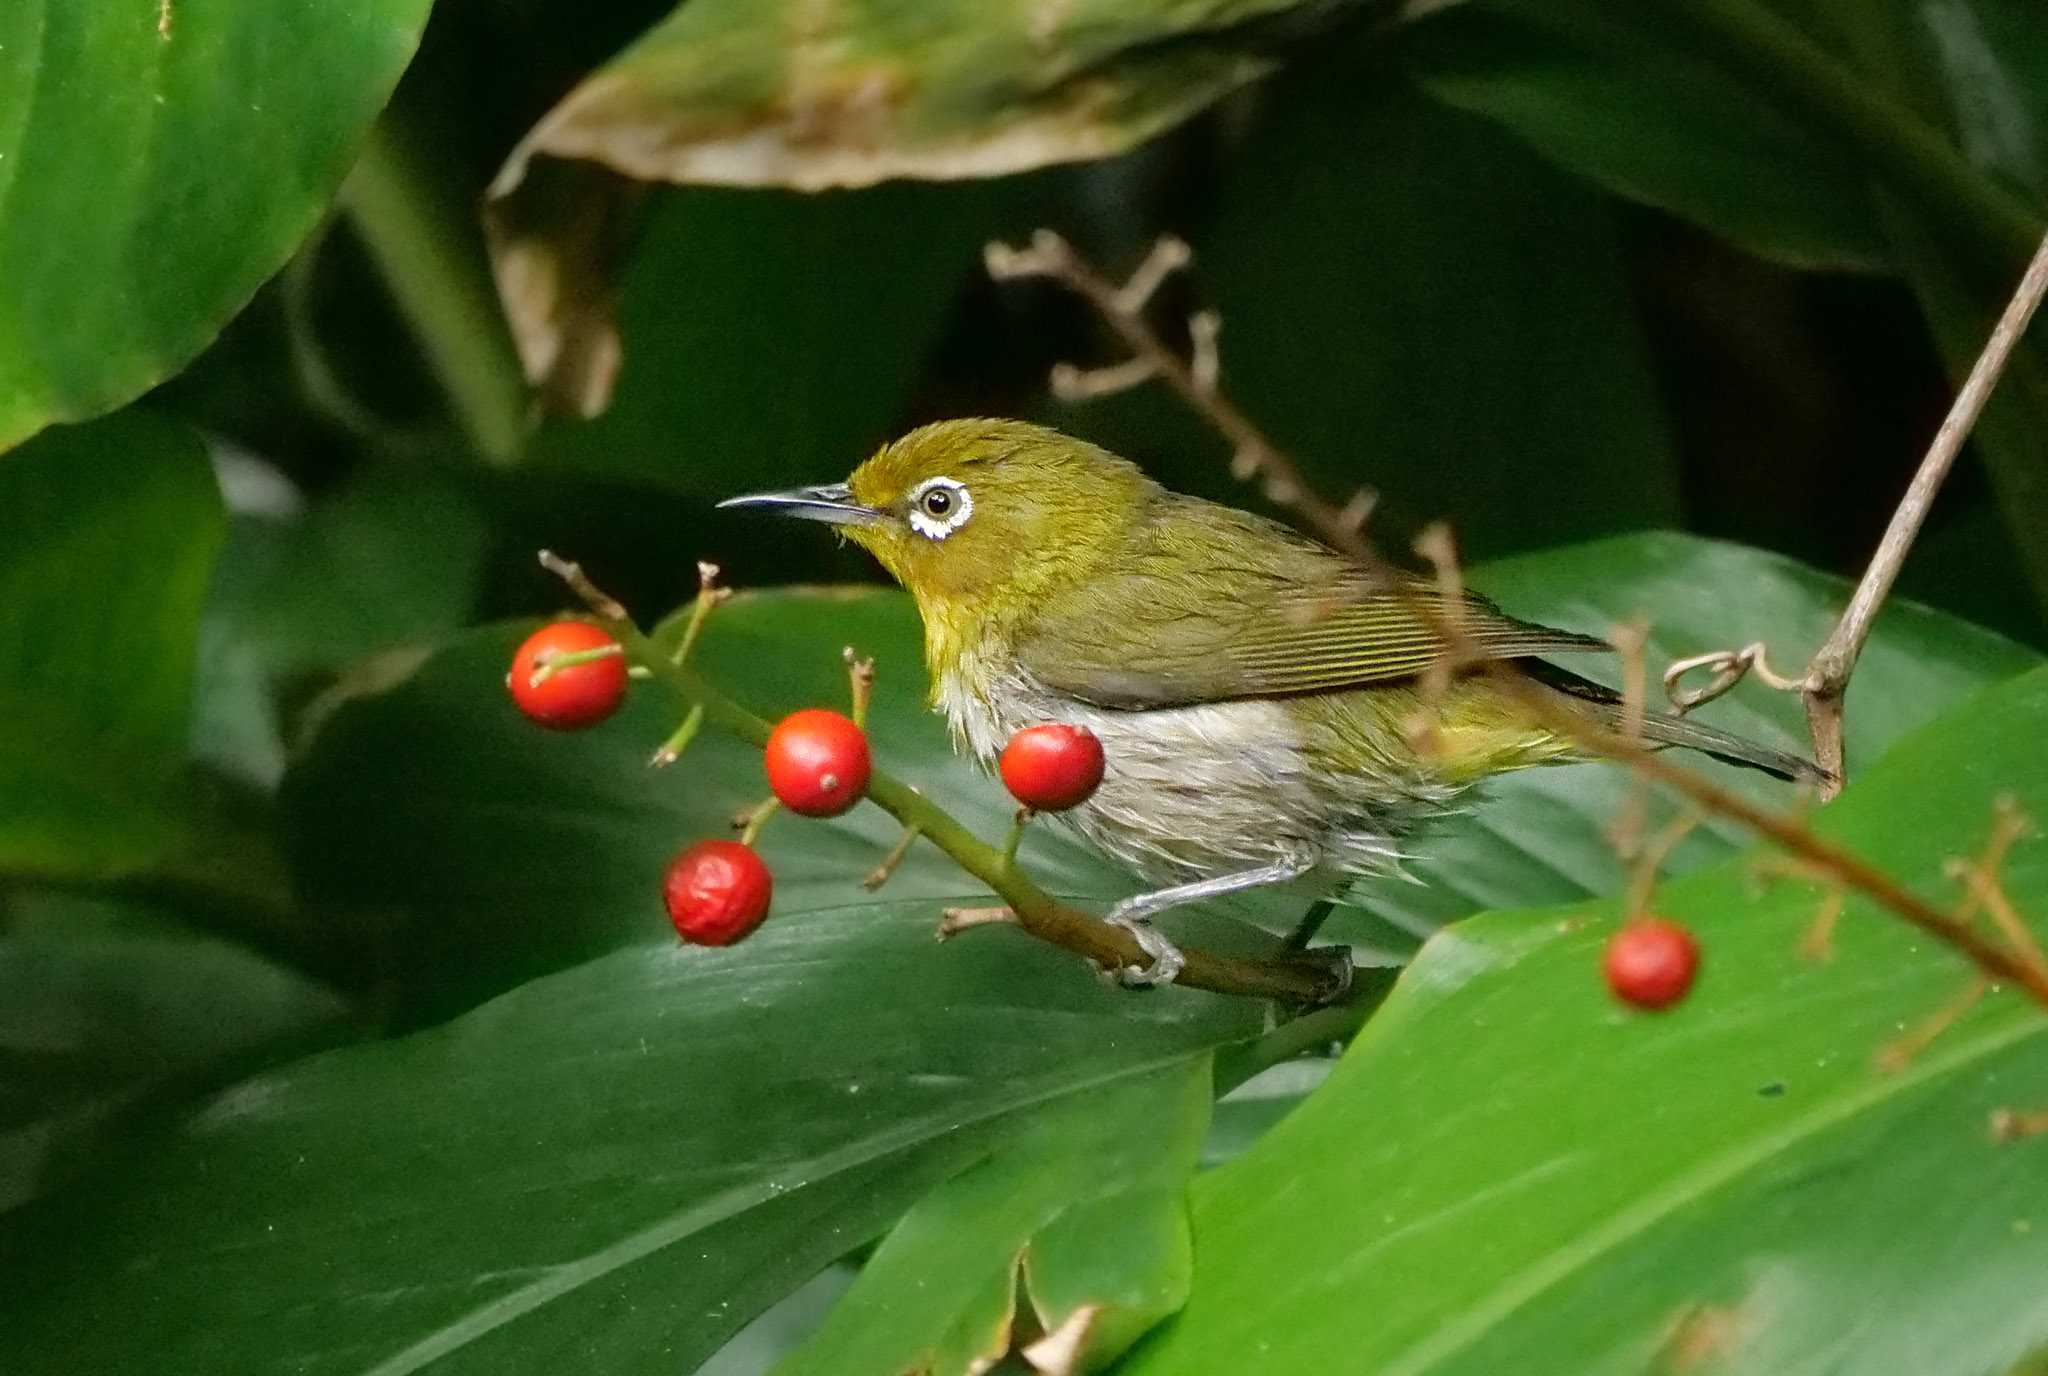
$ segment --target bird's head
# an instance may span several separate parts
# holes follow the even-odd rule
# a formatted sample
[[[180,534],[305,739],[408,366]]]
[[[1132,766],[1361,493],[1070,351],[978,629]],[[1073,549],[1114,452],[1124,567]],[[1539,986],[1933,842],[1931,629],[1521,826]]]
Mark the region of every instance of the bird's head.
[[[1016,421],[973,419],[930,423],[886,445],[855,469],[844,484],[746,495],[719,504],[723,507],[758,507],[833,524],[872,554],[917,600],[928,621],[936,610],[1001,614],[1037,603],[1114,555],[1158,488],[1133,465],[1099,448],[1047,428]]]

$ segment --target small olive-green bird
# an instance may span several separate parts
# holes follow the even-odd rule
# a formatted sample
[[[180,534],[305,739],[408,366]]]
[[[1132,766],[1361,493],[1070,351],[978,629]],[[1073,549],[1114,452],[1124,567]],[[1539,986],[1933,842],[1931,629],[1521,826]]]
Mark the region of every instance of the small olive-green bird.
[[[1330,897],[1353,879],[1397,867],[1403,837],[1487,775],[1586,756],[1571,740],[1537,723],[1485,676],[1465,674],[1430,692],[1422,676],[1445,655],[1428,579],[1391,587],[1388,577],[1264,517],[1165,490],[1128,461],[1043,426],[978,418],[925,425],[877,451],[842,484],[749,495],[724,501],[837,525],[912,594],[922,618],[933,705],[947,716],[957,744],[990,767],[1013,732],[1044,721],[1084,725],[1102,740],[1107,771],[1095,796],[1066,815],[1091,842],[1159,887],[1116,904],[1108,917],[1133,932],[1152,961],[1132,982],[1172,980],[1181,958],[1148,920],[1173,907],[1264,885],[1305,883]],[[1620,720],[1618,695],[1543,658],[1612,650],[1597,637],[1520,621],[1473,593],[1454,612],[1476,650],[1519,664],[1536,683],[1604,723]],[[1809,762],[1678,717],[1649,714],[1642,734],[1796,780],[1818,777]]]

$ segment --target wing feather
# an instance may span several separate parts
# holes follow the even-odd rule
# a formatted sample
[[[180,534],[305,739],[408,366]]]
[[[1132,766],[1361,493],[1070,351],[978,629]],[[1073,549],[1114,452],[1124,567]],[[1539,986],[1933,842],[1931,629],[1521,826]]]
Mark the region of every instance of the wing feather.
[[[1415,677],[1442,659],[1446,645],[1428,608],[1446,605],[1431,581],[1406,574],[1398,588],[1327,549],[1262,518],[1189,498],[1166,497],[1106,570],[1055,597],[1014,645],[1023,668],[1053,689],[1108,708],[1158,707],[1259,696],[1324,692]],[[1517,620],[1474,592],[1454,605],[1466,635],[1487,655],[1513,658],[1609,650],[1603,639]]]

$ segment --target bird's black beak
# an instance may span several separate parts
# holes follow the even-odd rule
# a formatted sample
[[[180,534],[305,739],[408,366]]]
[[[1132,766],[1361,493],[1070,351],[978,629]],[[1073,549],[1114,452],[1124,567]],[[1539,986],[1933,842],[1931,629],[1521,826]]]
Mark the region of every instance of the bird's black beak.
[[[845,484],[833,484],[743,495],[718,502],[718,509],[749,507],[767,508],[788,516],[840,525],[872,524],[888,520],[887,513],[858,503]]]

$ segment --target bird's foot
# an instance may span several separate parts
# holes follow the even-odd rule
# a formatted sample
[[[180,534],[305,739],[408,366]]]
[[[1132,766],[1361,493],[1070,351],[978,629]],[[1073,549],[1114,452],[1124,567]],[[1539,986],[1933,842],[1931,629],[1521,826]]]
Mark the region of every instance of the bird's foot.
[[[1300,952],[1298,958],[1327,966],[1330,972],[1331,987],[1318,1001],[1325,1005],[1341,1002],[1349,995],[1354,975],[1354,962],[1350,948],[1344,944],[1310,948]]]
[[[1160,932],[1146,916],[1123,911],[1132,904],[1117,904],[1106,916],[1106,922],[1130,932],[1149,961],[1145,966],[1126,966],[1116,972],[1121,983],[1131,987],[1148,987],[1175,982],[1185,965],[1184,954]]]

